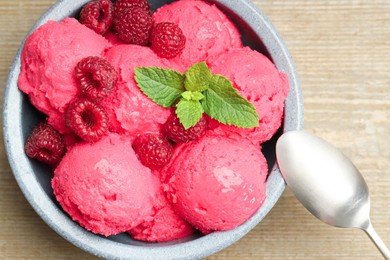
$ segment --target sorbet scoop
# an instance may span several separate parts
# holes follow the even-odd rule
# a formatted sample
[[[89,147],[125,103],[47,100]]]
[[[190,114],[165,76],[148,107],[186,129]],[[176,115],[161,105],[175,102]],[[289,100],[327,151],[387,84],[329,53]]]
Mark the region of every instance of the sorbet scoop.
[[[287,184],[300,202],[315,216],[327,224],[338,227],[351,228],[358,228],[364,230],[375,244],[386,260],[390,258],[390,251],[376,232],[371,223],[370,216],[370,199],[367,184],[358,170],[348,158],[340,151],[324,140],[316,136],[305,131],[291,131],[282,135],[277,142],[276,149],[276,154],[279,167],[282,174]]]

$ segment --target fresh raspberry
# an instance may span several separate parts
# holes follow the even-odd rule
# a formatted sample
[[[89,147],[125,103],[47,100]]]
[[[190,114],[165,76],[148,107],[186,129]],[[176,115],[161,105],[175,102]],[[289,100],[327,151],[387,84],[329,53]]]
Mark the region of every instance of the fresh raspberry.
[[[80,13],[80,22],[94,31],[99,34],[103,34],[107,32],[111,27],[113,22],[114,16],[114,6],[110,0],[95,0],[84,5]]]
[[[115,9],[115,13],[118,13],[126,9],[129,9],[137,7],[142,9],[146,11],[147,13],[151,14],[151,11],[149,3],[148,4],[147,0],[117,0],[114,4]]]
[[[124,9],[123,11],[116,14],[114,20],[114,27],[120,39],[125,42],[128,43],[140,45],[146,45],[149,43],[149,39],[150,33],[153,23],[151,15],[146,11],[140,8],[135,7],[130,9]]]
[[[133,148],[138,157],[142,164],[143,164],[151,169],[156,170],[161,169],[164,165],[168,163],[172,155],[173,148],[171,143],[164,137],[160,134],[149,133],[145,133],[137,137],[133,143]]]
[[[162,130],[162,132],[167,138],[176,143],[186,143],[197,139],[201,137],[204,133],[207,127],[207,121],[203,116],[198,123],[192,127],[186,130],[182,124],[180,123],[179,119],[174,112],[173,112],[164,124]]]
[[[80,98],[70,103],[66,111],[65,117],[67,126],[74,131],[74,133],[80,137],[84,140],[88,142],[94,142],[98,140],[107,132],[109,125],[108,116],[106,110],[94,101],[88,99]]]
[[[181,53],[185,46],[186,38],[178,25],[174,23],[168,22],[162,22],[155,25],[152,30],[151,35],[151,47],[156,54],[161,57],[166,58],[172,58],[176,56]]]
[[[77,83],[80,88],[82,93],[87,97],[91,99],[97,99],[105,97],[109,95],[115,87],[118,78],[117,73],[113,67],[104,59],[99,57],[90,56],[83,59],[79,62],[75,68],[74,73]]]
[[[38,160],[44,163],[55,166],[57,164],[58,164],[65,153],[66,149],[65,147],[65,143],[61,135],[50,125],[46,123],[41,122],[34,128],[28,137],[25,146],[25,150],[26,154],[30,157]]]

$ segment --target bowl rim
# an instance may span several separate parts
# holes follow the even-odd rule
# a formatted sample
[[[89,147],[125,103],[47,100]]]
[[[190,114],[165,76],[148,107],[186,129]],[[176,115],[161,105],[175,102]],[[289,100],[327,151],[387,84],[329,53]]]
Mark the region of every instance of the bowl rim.
[[[90,0],[60,0],[47,10],[32,28],[20,46],[11,67],[5,90],[3,108],[3,132],[5,149],[14,177],[27,200],[40,217],[56,232],[74,245],[94,255],[104,258],[137,259],[199,259],[213,254],[229,246],[241,238],[257,225],[271,210],[282,194],[286,186],[276,163],[274,165],[267,180],[267,187],[272,184],[274,188],[272,195],[266,191],[267,197],[261,209],[243,224],[232,230],[212,233],[194,240],[174,245],[169,244],[155,247],[143,247],[115,242],[94,234],[81,227],[60,210],[46,194],[35,177],[30,171],[31,166],[24,153],[24,142],[21,127],[21,114],[13,111],[21,111],[22,105],[22,94],[19,90],[17,84],[20,68],[20,56],[26,38],[37,28],[49,20],[61,20],[71,15],[73,11],[78,9]],[[210,1],[227,8],[246,21],[260,38],[266,47],[277,68],[288,75],[290,87],[290,91],[286,100],[284,117],[283,132],[303,129],[303,99],[298,75],[292,58],[283,40],[268,18],[249,0],[236,1],[224,0]]]

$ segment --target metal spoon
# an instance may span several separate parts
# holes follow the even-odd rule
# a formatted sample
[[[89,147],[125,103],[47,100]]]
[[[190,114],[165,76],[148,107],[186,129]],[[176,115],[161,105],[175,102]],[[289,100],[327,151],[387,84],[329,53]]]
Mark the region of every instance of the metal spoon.
[[[385,259],[390,259],[390,251],[376,232],[371,223],[370,216],[370,199],[367,184],[358,170],[348,158],[340,151],[327,142],[320,138],[305,131],[291,131],[282,135],[277,142],[276,147],[276,156],[280,170],[287,184],[300,202],[315,216],[326,223],[337,227],[352,228],[352,227],[362,229],[371,239],[382,254]]]

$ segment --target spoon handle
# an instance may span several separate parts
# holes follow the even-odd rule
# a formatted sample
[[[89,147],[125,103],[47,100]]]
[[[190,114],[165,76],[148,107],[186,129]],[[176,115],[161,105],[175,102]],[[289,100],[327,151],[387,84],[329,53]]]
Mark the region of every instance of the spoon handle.
[[[383,241],[379,236],[373,227],[371,220],[368,225],[368,226],[363,229],[373,242],[379,250],[385,259],[390,260],[390,251]]]

